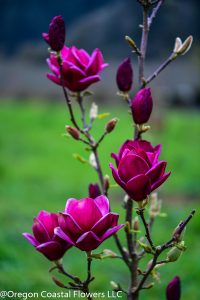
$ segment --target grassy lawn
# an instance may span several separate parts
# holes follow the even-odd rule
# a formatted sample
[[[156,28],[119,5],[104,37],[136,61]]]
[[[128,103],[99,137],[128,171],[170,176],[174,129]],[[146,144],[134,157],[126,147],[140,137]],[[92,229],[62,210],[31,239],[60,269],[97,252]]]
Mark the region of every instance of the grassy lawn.
[[[68,124],[66,111],[64,105],[35,104],[19,104],[1,104],[0,115],[1,123],[0,152],[1,150],[0,171],[1,182],[0,189],[1,193],[0,228],[0,288],[4,290],[27,291],[60,291],[52,284],[48,269],[52,265],[32,248],[21,235],[22,232],[31,230],[32,218],[42,209],[53,211],[63,210],[66,199],[72,196],[77,198],[87,196],[87,183],[97,181],[96,174],[87,163],[83,164],[73,158],[73,153],[78,153],[87,160],[89,155],[82,144],[64,136],[66,123]],[[200,174],[199,163],[200,143],[199,139],[200,125],[198,114],[193,112],[170,111],[162,114],[161,122],[154,122],[152,133],[145,134],[154,144],[163,143],[162,158],[168,161],[168,170],[172,170],[172,174],[162,189],[163,211],[169,214],[167,218],[158,218],[154,228],[157,242],[163,242],[165,238],[169,238],[172,231],[179,221],[187,215],[193,207],[197,209],[197,214],[187,229],[185,239],[188,248],[177,263],[171,264],[160,270],[161,280],[149,293],[143,292],[143,300],[165,299],[164,291],[166,284],[174,275],[179,275],[182,280],[183,299],[197,300],[200,295],[198,286],[200,277],[199,251],[200,247],[199,232],[200,228],[199,213],[199,204],[197,200],[200,194],[200,186],[199,182]],[[100,147],[100,156],[103,163],[104,174],[111,174],[108,165],[110,158],[110,152],[117,150],[122,142],[133,135],[126,109],[118,108],[111,108],[112,113],[109,118],[117,116],[120,120],[116,129],[105,141]],[[92,285],[92,290],[105,291],[110,289],[109,282],[111,280],[122,282],[122,285],[127,286],[127,270],[120,261],[105,260],[107,261],[95,261],[93,268],[96,279]],[[65,257],[64,261],[68,271],[84,277],[86,272],[83,265],[84,253],[72,248]],[[110,192],[110,198],[113,210],[121,213],[121,222],[123,222],[123,210],[120,204],[120,197],[124,196],[120,188],[112,188]],[[107,119],[96,120],[96,130],[94,134],[96,138],[100,136]],[[116,248],[111,238],[99,247],[99,251],[105,248]]]

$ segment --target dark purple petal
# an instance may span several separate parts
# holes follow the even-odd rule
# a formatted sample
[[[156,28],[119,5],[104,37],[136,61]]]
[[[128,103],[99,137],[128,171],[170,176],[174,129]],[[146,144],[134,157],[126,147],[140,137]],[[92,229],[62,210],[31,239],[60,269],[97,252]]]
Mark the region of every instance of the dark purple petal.
[[[113,153],[111,153],[111,156],[114,160],[115,158],[116,166],[118,166],[119,162],[119,156],[117,154]]]
[[[153,191],[165,182],[169,176],[170,176],[171,172],[167,172],[169,173],[164,174],[160,179],[151,186],[151,191]]]
[[[103,217],[95,224],[91,230],[92,231],[100,238],[108,229],[116,226],[118,221],[119,215],[114,213],[109,213]]]
[[[98,73],[101,71],[101,67],[103,63],[103,60],[101,52],[99,49],[95,49],[92,54],[88,65],[86,69],[86,73],[90,76]]]
[[[79,81],[78,85],[79,91],[81,91],[85,89],[91,85],[92,84],[97,82],[101,80],[100,76],[98,75],[92,75],[94,76],[87,77]]]
[[[133,200],[137,201],[141,201],[145,199],[149,195],[151,190],[150,181],[146,175],[139,175],[128,181],[128,182],[126,185],[126,190],[127,192]]]
[[[180,300],[181,294],[181,286],[180,279],[177,275],[176,277],[174,277],[172,281],[168,284],[166,291],[167,300]]]
[[[35,238],[35,237],[28,233],[24,233],[22,234],[34,247],[35,245],[35,247],[39,245],[39,243]]]
[[[127,155],[121,159],[118,169],[118,173],[120,178],[124,181],[126,182],[130,180],[132,178],[140,174],[145,174],[148,170],[149,168],[147,164],[142,158],[137,155]]]
[[[111,168],[113,177],[118,184],[123,188],[125,188],[126,185],[124,181],[122,181],[118,174],[118,172],[114,167],[112,163],[110,163],[109,166]]]
[[[142,124],[146,123],[149,119],[152,111],[153,106],[153,102],[151,94],[151,89],[149,88],[143,88],[138,92],[132,100],[131,103],[131,108],[133,119],[136,124]]]
[[[67,249],[62,248],[62,247],[59,243],[54,241],[51,241],[46,243],[40,244],[40,245],[36,247],[36,250],[45,255],[49,260],[54,261],[59,260],[64,254],[66,250]]]
[[[109,213],[110,209],[109,201],[107,197],[103,195],[96,197],[94,200],[97,206],[101,212],[102,216],[103,216]]]
[[[101,238],[102,242],[103,241],[108,238],[115,233],[125,225],[123,224],[119,224],[121,225],[118,225],[114,227],[107,230]]]
[[[91,251],[97,248],[100,244],[102,242],[93,232],[89,231],[89,232],[84,233],[77,241],[75,246],[84,251]]]
[[[155,180],[156,181],[164,174],[166,167],[167,163],[165,161],[161,161],[159,162],[152,167],[146,174],[150,180],[152,185],[154,182],[155,184]]]
[[[55,16],[49,25],[49,42],[48,42],[53,51],[58,51],[62,50],[63,47],[65,42],[65,24],[63,18],[60,16]],[[45,41],[47,41],[46,38]],[[44,39],[44,36],[43,37]]]
[[[50,241],[50,239],[51,239],[49,234],[47,230],[38,218],[34,218],[34,223],[32,227],[32,230],[34,235],[36,239],[39,243],[42,243]]]

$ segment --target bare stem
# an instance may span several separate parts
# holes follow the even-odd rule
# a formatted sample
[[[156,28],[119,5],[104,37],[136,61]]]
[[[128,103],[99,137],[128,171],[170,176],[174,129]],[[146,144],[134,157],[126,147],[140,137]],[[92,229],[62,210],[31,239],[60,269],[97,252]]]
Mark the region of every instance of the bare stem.
[[[163,263],[166,261],[157,262],[158,258],[162,252],[171,247],[176,241],[176,236],[173,236],[170,240],[162,245],[155,248],[155,250],[153,260],[151,264],[145,273],[134,292],[136,295],[142,289],[144,284],[151,273],[151,272],[157,264]],[[190,214],[184,221],[180,223],[180,232],[182,232],[190,220],[191,220],[195,213],[195,210],[193,210]]]
[[[152,249],[155,250],[155,247],[151,237],[150,229],[149,228],[149,224],[146,222],[144,214],[144,209],[138,209],[137,212],[138,215],[140,216],[144,226],[146,234],[145,235]]]
[[[148,77],[145,81],[143,81],[142,87],[144,87],[148,84],[160,74],[158,73],[160,73],[173,61],[177,58],[177,54],[173,53],[169,56],[169,57],[164,63],[159,66],[157,70],[153,72],[153,74]]]
[[[141,55],[139,56],[138,56],[139,74],[139,85],[141,86],[143,85],[144,75],[144,66],[146,53],[148,40],[149,27],[148,24],[148,15],[149,7],[147,6],[143,6],[143,17],[142,34],[141,43],[140,47],[140,51]]]
[[[153,20],[157,15],[158,12],[164,1],[165,0],[159,0],[151,4],[157,4],[155,8],[153,8],[152,12],[148,20],[148,23],[149,29],[151,25]]]

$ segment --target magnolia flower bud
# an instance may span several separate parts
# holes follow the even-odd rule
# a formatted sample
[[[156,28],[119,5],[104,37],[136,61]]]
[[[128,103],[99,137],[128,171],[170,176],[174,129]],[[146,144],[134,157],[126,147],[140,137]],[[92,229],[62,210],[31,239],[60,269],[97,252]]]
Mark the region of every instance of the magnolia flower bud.
[[[60,16],[55,16],[49,25],[49,32],[47,33],[43,33],[42,35],[44,39],[50,46],[52,50],[57,52],[61,50],[62,50],[63,47],[65,42],[65,24],[63,18]]]
[[[57,286],[63,288],[65,288],[65,285],[55,277],[53,275],[52,279]]]
[[[104,187],[105,191],[109,191],[108,190],[110,186],[110,177],[107,175],[105,175],[104,178]]]
[[[116,79],[117,85],[120,91],[124,92],[128,92],[131,89],[133,80],[133,70],[131,65],[131,61],[130,58],[126,58],[119,66],[117,72]]]
[[[176,277],[174,277],[172,281],[168,284],[166,291],[167,300],[180,300],[181,292],[181,284],[180,279],[177,275]]]
[[[193,42],[193,36],[190,36],[182,43],[181,39],[178,37],[176,38],[173,52],[179,55],[185,55],[190,49]]]
[[[115,119],[111,119],[106,125],[106,128],[105,129],[107,133],[111,133],[114,129],[118,121],[117,118],[113,118]]]
[[[80,138],[80,134],[78,130],[77,129],[70,126],[66,126],[66,128],[65,126],[66,130],[75,140],[79,140]]]
[[[94,199],[102,194],[101,193],[98,183],[92,184],[93,183],[89,184],[88,189],[89,193],[89,197],[93,199]]]
[[[139,91],[132,100],[131,103],[131,108],[133,119],[136,124],[142,124],[146,123],[149,119],[152,111],[153,106],[153,102],[151,94],[151,89],[149,88],[144,88]]]
[[[170,262],[174,262],[178,260],[182,253],[182,250],[178,249],[177,247],[173,247],[167,254],[167,260]]]
[[[133,221],[133,230],[135,231],[139,231],[139,221],[137,216],[136,216]]]

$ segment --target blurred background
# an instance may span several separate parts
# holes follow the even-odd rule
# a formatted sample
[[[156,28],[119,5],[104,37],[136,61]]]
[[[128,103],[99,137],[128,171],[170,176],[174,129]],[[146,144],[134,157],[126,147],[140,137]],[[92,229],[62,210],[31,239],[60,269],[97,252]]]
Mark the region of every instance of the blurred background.
[[[110,158],[110,152],[117,152],[121,143],[128,138],[132,138],[133,132],[131,121],[126,104],[116,94],[117,90],[115,76],[118,64],[125,58],[131,56],[134,67],[134,88],[132,95],[137,89],[137,60],[124,40],[124,35],[130,35],[139,46],[140,37],[141,9],[136,0],[76,0],[70,1],[12,0],[8,1],[0,0],[1,7],[0,16],[0,116],[1,122],[0,151],[1,204],[0,215],[0,288],[4,290],[25,291],[59,291],[54,286],[48,273],[51,264],[31,247],[20,234],[25,231],[31,231],[32,219],[40,210],[57,211],[63,210],[66,199],[72,196],[79,198],[87,196],[87,183],[97,181],[96,174],[87,164],[82,164],[72,157],[76,152],[88,160],[88,154],[78,142],[65,137],[65,125],[70,124],[61,89],[46,78],[48,68],[45,60],[48,56],[47,47],[40,34],[47,31],[49,22],[54,15],[60,14],[65,18],[67,29],[66,45],[74,45],[85,49],[89,52],[98,47],[103,51],[105,61],[111,66],[102,73],[102,81],[92,86],[91,90],[95,92],[95,96],[89,97],[86,105],[88,109],[94,100],[98,105],[100,113],[111,112],[107,119],[97,120],[93,132],[97,139],[102,133],[105,124],[111,117],[118,117],[120,121],[115,131],[105,140],[100,149],[100,154],[103,164],[104,173],[111,175],[108,165]],[[181,219],[185,218],[193,208],[197,209],[196,215],[186,230],[185,238],[187,249],[178,262],[160,269],[161,279],[152,290],[142,293],[142,300],[165,299],[165,286],[176,275],[180,275],[182,282],[182,299],[196,300],[200,294],[198,285],[200,277],[199,249],[200,245],[199,236],[200,224],[199,213],[200,183],[200,165],[199,161],[200,145],[200,124],[199,120],[200,98],[199,78],[200,74],[200,30],[198,13],[200,4],[198,0],[167,0],[160,11],[151,28],[145,74],[149,75],[169,56],[173,48],[175,39],[179,35],[183,40],[191,33],[194,37],[194,43],[191,51],[170,65],[151,85],[154,98],[154,111],[149,123],[152,129],[145,137],[154,144],[163,143],[162,158],[168,161],[168,169],[173,173],[158,193],[163,202],[163,212],[168,213],[166,218],[157,218],[153,233],[158,244],[169,238],[171,233]],[[94,261],[94,273],[97,279],[92,285],[92,290],[105,291],[110,289],[109,280],[120,281],[125,288],[127,284],[127,271],[121,261]],[[83,264],[85,255],[74,249],[69,251],[64,260],[67,270],[84,278],[85,274]],[[113,210],[120,212],[123,223],[124,213],[120,203],[124,193],[118,188],[111,188],[110,195]],[[106,248],[116,249],[112,238],[100,246],[99,250]]]

